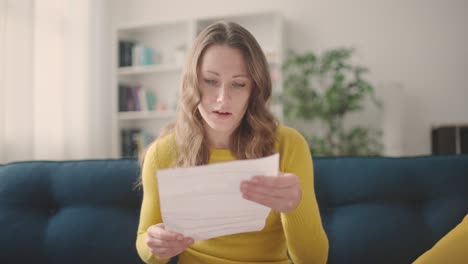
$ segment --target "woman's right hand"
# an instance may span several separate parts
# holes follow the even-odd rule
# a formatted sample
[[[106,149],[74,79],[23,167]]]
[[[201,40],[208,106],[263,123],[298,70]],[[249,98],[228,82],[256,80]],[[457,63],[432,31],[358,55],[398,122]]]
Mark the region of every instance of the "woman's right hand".
[[[147,235],[146,244],[150,249],[153,255],[157,256],[161,259],[168,259],[181,253],[188,247],[193,244],[194,240],[189,237],[185,237],[181,234],[175,232],[171,232],[165,229],[165,227],[163,223],[159,224],[153,225],[147,229]]]

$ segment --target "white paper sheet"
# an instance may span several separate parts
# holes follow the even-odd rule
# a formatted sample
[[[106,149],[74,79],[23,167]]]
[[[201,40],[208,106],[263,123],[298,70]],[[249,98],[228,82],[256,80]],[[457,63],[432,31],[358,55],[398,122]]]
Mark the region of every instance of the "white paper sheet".
[[[261,175],[266,176],[277,176],[279,169],[279,154],[274,154],[270,156],[258,159],[242,160],[186,168],[164,169],[157,172],[160,200],[160,207],[164,225],[170,230],[178,232],[197,240],[202,240],[225,235],[247,232],[258,231],[264,228],[266,219],[271,208],[243,199],[240,190],[241,181],[249,179],[253,176]]]

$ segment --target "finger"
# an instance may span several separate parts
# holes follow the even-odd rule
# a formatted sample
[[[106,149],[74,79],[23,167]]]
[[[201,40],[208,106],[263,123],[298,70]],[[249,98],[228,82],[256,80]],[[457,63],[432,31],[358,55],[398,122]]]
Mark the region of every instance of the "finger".
[[[162,223],[158,223],[160,224],[151,225],[153,226],[148,227],[147,232],[147,236],[151,238],[159,238],[159,234],[161,231],[159,230],[165,230],[165,225]]]
[[[183,251],[186,247],[185,245],[179,245],[176,247],[157,247],[153,248],[155,252],[159,255],[164,255],[164,254],[173,256]]]
[[[185,238],[184,237],[182,234],[165,230],[166,229],[160,228],[162,227],[157,225],[149,228],[147,233],[148,233],[150,237],[162,240],[177,240],[181,241]]]
[[[281,199],[274,197],[266,195],[255,193],[250,193],[248,194],[244,193],[243,196],[243,198],[263,205],[276,210],[278,208],[278,204],[282,203],[281,202]]]
[[[151,248],[152,253],[157,256],[170,255],[174,250],[171,248],[164,248],[154,247],[156,248]]]
[[[153,238],[152,238],[147,241],[147,245],[152,248],[176,248],[184,247],[186,243],[184,242],[186,241],[172,240],[164,240]]]
[[[295,202],[291,199],[278,198],[264,195],[255,193],[250,193],[252,194],[243,194],[243,197],[246,199],[257,203],[268,207],[276,211],[286,213],[291,211],[297,206]]]
[[[160,241],[163,245],[168,242],[174,246],[165,247],[167,246],[156,246],[154,243],[155,241],[151,241],[148,246],[149,246],[152,253],[157,256],[161,258],[170,258],[181,253],[188,247],[194,243],[194,240],[191,238],[187,238],[182,241]],[[156,242],[156,244],[160,245],[160,243]]]
[[[261,194],[278,198],[282,198],[291,196],[294,197],[294,189],[290,187],[282,188],[267,187],[262,185],[253,184],[246,182],[241,184],[241,191],[248,194],[250,193],[254,193]]]
[[[184,249],[194,243],[194,242],[193,238],[189,237],[187,237],[182,240],[177,240],[173,241],[169,240],[162,240],[154,239],[154,241],[152,241],[152,245],[159,246],[157,247],[176,248],[180,248]]]
[[[277,176],[254,176],[250,181],[250,182],[258,185],[262,185],[270,187],[281,188],[285,188],[297,184],[298,182],[297,176],[296,176],[292,174],[285,174],[279,177]]]

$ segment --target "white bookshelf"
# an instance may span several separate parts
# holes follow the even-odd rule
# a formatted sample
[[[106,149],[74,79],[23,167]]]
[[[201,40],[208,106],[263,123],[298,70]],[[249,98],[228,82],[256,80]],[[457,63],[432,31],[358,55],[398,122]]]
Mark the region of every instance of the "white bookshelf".
[[[145,65],[133,66],[119,67],[118,71],[118,75],[120,76],[131,75],[154,74],[172,72],[179,72],[182,70],[182,66],[173,64],[174,65],[164,65],[160,64],[162,65]]]
[[[122,142],[121,131],[127,129],[139,129],[146,132],[150,138],[154,138],[159,134],[159,130],[175,118],[175,112],[181,74],[183,66],[183,60],[187,51],[191,46],[196,36],[203,28],[216,21],[223,20],[237,22],[246,28],[256,37],[267,57],[272,72],[273,90],[274,97],[282,94],[282,80],[280,71],[284,53],[283,21],[280,15],[274,12],[263,12],[228,16],[206,17],[175,21],[142,22],[122,25],[117,27],[114,31],[113,41],[114,45],[114,63],[112,91],[113,113],[112,154],[114,158],[122,158]],[[135,65],[135,60],[128,66],[129,60],[125,66],[120,66],[119,41],[138,43],[154,51],[154,62]],[[141,94],[151,93],[155,95],[156,103],[154,109],[149,109],[150,103],[145,103],[146,109],[142,104],[139,109],[131,109],[130,104],[124,104],[119,94],[123,88],[118,86],[137,87]],[[273,100],[272,109],[278,119],[282,120],[282,106]],[[136,97],[146,101],[144,96]]]
[[[151,119],[162,119],[171,118],[175,117],[175,111],[171,110],[167,110],[163,111],[135,111],[119,112],[118,115],[118,119],[123,121],[124,120],[130,120]]]

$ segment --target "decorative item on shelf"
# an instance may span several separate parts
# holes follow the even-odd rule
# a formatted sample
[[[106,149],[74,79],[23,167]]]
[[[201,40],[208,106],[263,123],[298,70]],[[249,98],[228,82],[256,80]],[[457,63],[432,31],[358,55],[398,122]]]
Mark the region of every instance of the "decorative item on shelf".
[[[156,111],[158,111],[163,112],[168,110],[167,103],[163,102],[158,102],[157,104]]]
[[[273,92],[279,92],[279,86],[281,79],[280,75],[281,77],[280,67],[276,65],[270,65],[270,73],[272,84],[272,88]]]
[[[263,49],[265,50],[264,53],[267,60],[269,64],[274,64],[278,63],[279,58],[279,54],[275,51],[272,49]]]
[[[178,98],[178,92],[174,99],[170,104],[170,109],[175,112],[177,111],[177,99],[175,98]]]
[[[155,93],[151,90],[146,90],[146,97],[148,105],[148,111],[155,111],[156,109],[156,105],[157,97]]]
[[[280,79],[280,69],[278,67],[272,66],[270,68],[270,73],[272,81],[272,82],[276,82],[275,83],[279,81]]]
[[[288,121],[300,120],[313,122],[317,120],[326,132],[321,134],[318,131],[303,133],[307,138],[312,153],[316,156],[371,155],[380,155],[383,148],[381,141],[381,131],[375,129],[358,126],[346,129],[344,125],[344,120],[347,114],[358,111],[363,109],[364,99],[370,97],[375,105],[380,108],[381,104],[374,95],[374,88],[362,75],[369,70],[363,67],[351,64],[350,59],[355,49],[341,48],[326,51],[320,56],[311,51],[303,54],[298,54],[291,52],[283,66],[284,76],[284,93],[281,99],[283,103],[285,116]]]
[[[154,51],[153,49],[148,47],[141,43],[137,43],[133,46],[132,51],[132,66],[147,65],[152,65],[156,63],[155,60]]]
[[[180,66],[184,65],[186,54],[186,46],[183,44],[182,44],[178,46],[177,47],[174,54],[175,54],[175,64],[179,66]]]

